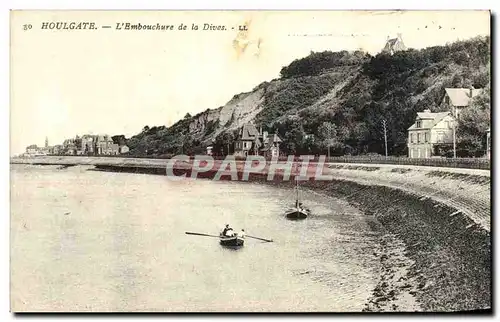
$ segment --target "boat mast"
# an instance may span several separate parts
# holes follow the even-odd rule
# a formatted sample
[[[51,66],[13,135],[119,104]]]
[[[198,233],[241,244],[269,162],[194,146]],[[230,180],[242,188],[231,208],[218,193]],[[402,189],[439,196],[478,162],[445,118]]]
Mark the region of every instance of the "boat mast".
[[[297,201],[296,203],[298,207],[299,204],[299,191],[298,178],[296,178],[296,188],[297,194],[296,201]]]

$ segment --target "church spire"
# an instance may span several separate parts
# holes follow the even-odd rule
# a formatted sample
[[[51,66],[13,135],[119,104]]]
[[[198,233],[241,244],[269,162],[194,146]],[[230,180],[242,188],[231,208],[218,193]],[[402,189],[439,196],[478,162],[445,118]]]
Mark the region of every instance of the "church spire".
[[[47,148],[49,144],[48,139],[48,137],[46,137],[45,140],[45,148]]]

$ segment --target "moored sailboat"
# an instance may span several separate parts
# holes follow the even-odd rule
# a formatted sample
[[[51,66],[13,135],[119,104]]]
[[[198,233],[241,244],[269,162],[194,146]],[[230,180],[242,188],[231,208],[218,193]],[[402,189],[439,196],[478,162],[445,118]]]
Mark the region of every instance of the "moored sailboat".
[[[301,202],[299,200],[299,188],[298,181],[296,178],[296,198],[295,205],[292,209],[287,210],[285,214],[287,218],[292,219],[303,219],[307,218],[309,214],[309,210],[303,207]]]

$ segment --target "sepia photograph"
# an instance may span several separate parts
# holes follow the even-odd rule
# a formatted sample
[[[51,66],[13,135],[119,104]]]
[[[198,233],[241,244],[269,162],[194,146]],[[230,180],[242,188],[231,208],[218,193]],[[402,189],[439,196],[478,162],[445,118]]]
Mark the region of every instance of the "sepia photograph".
[[[254,10],[183,10],[11,10],[10,15],[10,167],[10,311],[14,313],[304,313],[492,313],[491,176],[492,143],[491,104],[491,12],[487,10]]]

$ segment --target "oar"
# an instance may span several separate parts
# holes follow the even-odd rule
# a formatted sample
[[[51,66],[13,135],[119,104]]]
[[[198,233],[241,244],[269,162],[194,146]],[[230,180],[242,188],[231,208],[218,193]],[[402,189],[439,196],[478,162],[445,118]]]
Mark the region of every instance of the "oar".
[[[185,232],[186,234],[191,235],[205,236],[212,237],[219,237],[221,236],[215,235],[205,234],[201,233],[187,232]]]
[[[256,237],[248,235],[245,236],[251,238],[252,238],[268,242],[273,242],[272,238],[271,240],[257,237]]]

